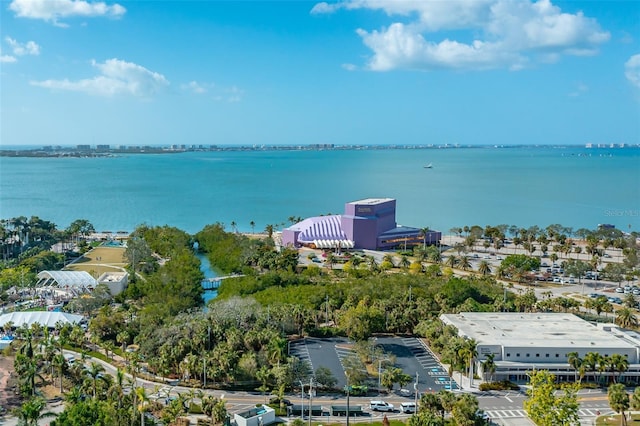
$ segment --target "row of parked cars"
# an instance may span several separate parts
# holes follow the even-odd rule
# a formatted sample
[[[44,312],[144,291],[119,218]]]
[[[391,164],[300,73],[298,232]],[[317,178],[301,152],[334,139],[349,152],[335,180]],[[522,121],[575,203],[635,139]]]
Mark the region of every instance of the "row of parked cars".
[[[387,402],[382,400],[371,400],[370,403],[370,410],[375,411],[394,412],[395,408],[393,404]],[[416,406],[414,402],[404,402],[400,404],[400,412],[408,414],[415,413],[416,409]]]
[[[633,286],[627,285],[623,287],[617,287],[615,290],[616,293],[631,294],[636,295],[640,295],[640,288],[636,286]]]
[[[590,293],[588,297],[593,298],[603,297],[607,298],[607,301],[611,303],[621,304],[623,303],[622,299],[618,297],[608,296],[598,293]]]

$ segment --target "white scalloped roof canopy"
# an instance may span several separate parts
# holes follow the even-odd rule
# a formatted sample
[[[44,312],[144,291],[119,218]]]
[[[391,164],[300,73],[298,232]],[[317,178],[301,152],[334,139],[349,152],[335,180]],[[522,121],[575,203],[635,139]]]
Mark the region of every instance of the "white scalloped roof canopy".
[[[31,312],[14,312],[0,315],[0,327],[3,327],[6,323],[11,322],[15,328],[25,325],[29,327],[34,323],[38,323],[49,328],[54,328],[56,324],[60,322],[63,324],[70,323],[75,324],[79,323],[83,320],[84,316],[60,312],[38,311]]]
[[[97,284],[97,280],[86,271],[41,271],[37,276],[39,281],[53,279],[58,287],[64,288],[67,287],[80,288],[95,287]]]

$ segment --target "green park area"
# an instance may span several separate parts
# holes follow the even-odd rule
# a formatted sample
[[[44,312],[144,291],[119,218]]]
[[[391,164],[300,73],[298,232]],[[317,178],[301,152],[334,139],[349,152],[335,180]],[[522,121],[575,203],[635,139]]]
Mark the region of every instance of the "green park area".
[[[107,247],[99,246],[89,251],[84,254],[74,262],[66,266],[65,270],[76,271],[85,271],[97,277],[106,272],[123,271],[127,264],[124,255],[125,251],[125,247]]]

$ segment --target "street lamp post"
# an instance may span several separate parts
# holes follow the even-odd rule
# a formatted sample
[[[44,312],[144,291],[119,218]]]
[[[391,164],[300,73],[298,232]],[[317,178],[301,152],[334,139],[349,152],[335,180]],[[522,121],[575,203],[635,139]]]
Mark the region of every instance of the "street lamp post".
[[[416,372],[416,380],[414,384],[414,401],[416,413],[417,413],[418,408],[418,372]]]
[[[309,401],[310,399],[309,406],[309,426],[311,426],[312,422],[312,401],[313,381],[313,377],[310,378],[309,389]]]
[[[378,359],[378,386],[379,396],[381,393],[381,365],[382,359]]]
[[[304,385],[301,379],[299,382],[301,386],[301,405],[300,403],[301,411],[301,417],[303,420],[304,416]]]
[[[207,357],[203,356],[203,388],[206,388],[207,384],[206,366],[206,358]]]
[[[347,394],[346,401],[347,405],[346,410],[346,425],[349,426],[350,418],[349,420],[350,414],[350,409],[349,402],[350,402],[349,398],[350,394],[349,380],[349,376],[346,372],[345,374],[346,378],[346,388]]]

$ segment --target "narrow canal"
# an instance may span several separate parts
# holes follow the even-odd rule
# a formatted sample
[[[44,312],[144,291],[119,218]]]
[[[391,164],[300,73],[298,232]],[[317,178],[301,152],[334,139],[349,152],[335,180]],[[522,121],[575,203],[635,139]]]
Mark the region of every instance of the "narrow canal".
[[[216,272],[211,266],[206,254],[196,253],[196,257],[197,256],[201,263],[201,270],[203,273],[205,278],[214,278],[218,276]],[[203,298],[205,307],[210,300],[214,299],[217,295],[217,290],[205,290],[203,294]]]

